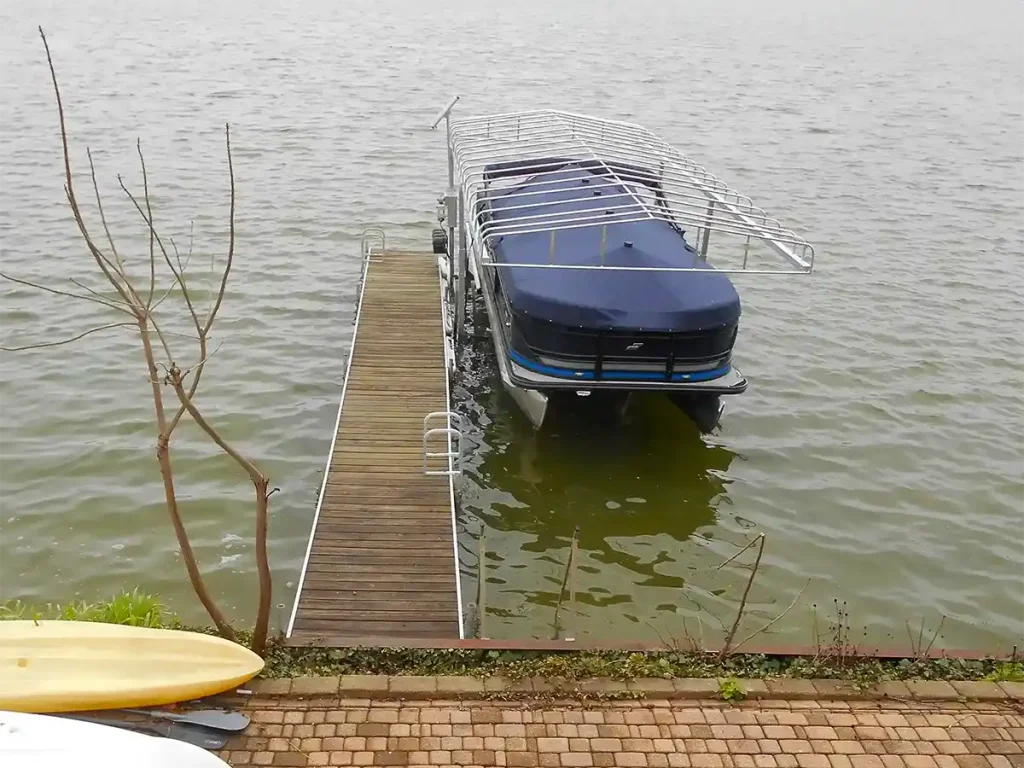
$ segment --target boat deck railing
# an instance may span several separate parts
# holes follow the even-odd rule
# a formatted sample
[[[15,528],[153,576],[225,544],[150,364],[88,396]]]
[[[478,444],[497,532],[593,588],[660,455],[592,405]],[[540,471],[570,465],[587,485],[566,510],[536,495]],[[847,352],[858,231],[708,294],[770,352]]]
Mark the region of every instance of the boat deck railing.
[[[450,120],[449,147],[470,249],[479,255],[481,266],[665,272],[714,270],[728,273],[805,274],[813,270],[814,248],[803,238],[675,148],[641,126],[558,111],[543,110]],[[674,267],[570,264],[558,260],[558,232],[595,227],[643,221],[664,221],[682,230],[693,231],[701,259],[694,264]],[[550,234],[548,263],[498,263],[492,259],[490,246],[498,237],[539,233]],[[709,257],[711,233],[715,233],[715,252]],[[500,199],[500,216],[490,205]],[[587,195],[578,192],[585,179]]]

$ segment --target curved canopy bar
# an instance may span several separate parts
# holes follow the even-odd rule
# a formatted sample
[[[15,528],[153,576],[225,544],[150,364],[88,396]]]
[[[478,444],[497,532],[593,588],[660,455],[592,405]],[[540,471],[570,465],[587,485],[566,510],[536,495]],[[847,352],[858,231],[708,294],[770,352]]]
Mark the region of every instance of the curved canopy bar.
[[[455,183],[463,199],[466,228],[472,250],[480,249],[482,265],[492,267],[678,272],[718,270],[725,273],[806,274],[813,269],[814,249],[806,240],[642,126],[559,111],[542,110],[449,120],[449,148]],[[682,259],[678,265],[638,266],[612,259],[582,265],[567,255],[573,237],[563,237],[566,247],[559,253],[559,231],[602,227],[602,243],[609,226],[663,221],[681,233],[692,232],[700,259]],[[517,262],[494,259],[494,246],[506,237],[546,233],[546,258]],[[709,255],[710,234],[716,234],[714,254]]]

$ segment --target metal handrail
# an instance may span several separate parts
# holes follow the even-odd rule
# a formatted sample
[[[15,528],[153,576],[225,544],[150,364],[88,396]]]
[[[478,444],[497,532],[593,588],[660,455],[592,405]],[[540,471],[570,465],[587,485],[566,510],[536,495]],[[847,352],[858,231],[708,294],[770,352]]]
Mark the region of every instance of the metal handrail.
[[[462,430],[464,423],[463,415],[453,411],[435,411],[427,414],[423,420],[425,430],[430,420],[438,418],[444,418],[448,420],[449,426],[454,420],[458,425],[458,429]]]
[[[363,259],[368,259],[372,255],[374,242],[379,240],[380,250],[382,252],[386,251],[386,233],[381,227],[370,227],[363,230],[361,240],[361,254]]]
[[[575,265],[558,263],[553,255],[558,231],[653,220],[696,229],[702,257],[706,257],[710,232],[744,239],[742,268],[716,265],[717,271],[765,274],[804,274],[813,270],[814,248],[802,237],[663,140],[639,125],[550,110],[454,119],[449,116],[449,153],[464,201],[467,243],[486,267],[506,267],[670,272],[711,270],[702,260],[690,267],[634,267],[626,265]],[[499,236],[552,232],[552,257],[548,263],[498,263],[491,256],[491,246]],[[764,244],[790,267],[766,270],[749,266],[750,246],[754,241]],[[554,210],[550,198],[539,201],[537,197],[560,189],[557,206],[570,205],[571,210]],[[587,178],[590,196],[577,196],[576,184]],[[491,216],[490,202],[501,195],[500,217]]]
[[[423,448],[423,472],[427,475],[433,475],[456,476],[461,475],[463,462],[463,420],[461,414],[450,411],[439,411],[429,413],[424,417]],[[430,436],[446,435],[448,439],[449,451],[429,452],[427,446]],[[432,458],[443,458],[448,460],[449,469],[444,470],[430,469],[428,461]],[[444,427],[428,428],[429,421],[436,418],[445,418],[448,425]],[[458,424],[460,428],[455,428],[450,425],[454,422]],[[451,448],[454,439],[455,449]]]

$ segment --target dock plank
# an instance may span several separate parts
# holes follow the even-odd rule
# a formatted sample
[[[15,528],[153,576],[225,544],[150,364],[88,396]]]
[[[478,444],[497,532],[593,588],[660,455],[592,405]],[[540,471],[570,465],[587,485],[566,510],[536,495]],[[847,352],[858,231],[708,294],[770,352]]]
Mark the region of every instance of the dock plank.
[[[449,410],[436,260],[432,255],[388,252],[372,258],[367,268],[343,403],[291,626],[291,643],[304,644],[324,635],[336,638],[385,637],[392,639],[459,638],[459,615],[451,515],[451,490],[447,476],[430,476],[423,473],[423,419],[429,412]],[[440,453],[448,448],[445,439],[430,439],[427,450]],[[444,468],[444,459],[429,459],[430,468]]]

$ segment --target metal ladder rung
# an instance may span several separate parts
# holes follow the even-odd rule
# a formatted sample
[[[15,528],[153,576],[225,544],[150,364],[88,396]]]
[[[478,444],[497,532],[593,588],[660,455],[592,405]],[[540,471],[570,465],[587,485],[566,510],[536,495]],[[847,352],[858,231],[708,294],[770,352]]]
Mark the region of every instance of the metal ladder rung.
[[[379,241],[379,250],[378,255],[381,257],[386,250],[386,233],[381,227],[370,227],[363,230],[361,244],[361,255],[364,260],[373,261],[379,261],[381,260],[372,258],[375,254],[375,241]]]
[[[461,475],[463,459],[463,433],[461,429],[463,422],[461,415],[450,411],[440,411],[427,414],[424,418],[423,447],[423,472],[427,475],[443,475],[452,476]],[[444,435],[454,442],[455,448],[451,450],[442,452],[428,451],[427,444],[430,437]],[[448,459],[450,468],[442,470],[429,468],[428,460],[438,458]],[[430,420],[444,418],[447,424],[458,424],[459,428],[449,426],[429,428]]]

